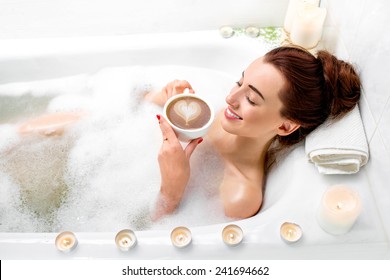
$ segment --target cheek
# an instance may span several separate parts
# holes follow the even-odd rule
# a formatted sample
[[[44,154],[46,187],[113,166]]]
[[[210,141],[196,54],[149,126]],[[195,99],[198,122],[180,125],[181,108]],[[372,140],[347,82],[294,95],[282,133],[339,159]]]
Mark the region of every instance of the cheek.
[[[257,127],[261,127],[264,129],[268,130],[272,130],[280,126],[281,120],[280,113],[274,110],[257,110],[259,111],[254,111],[248,112],[246,116],[246,120],[252,124]]]

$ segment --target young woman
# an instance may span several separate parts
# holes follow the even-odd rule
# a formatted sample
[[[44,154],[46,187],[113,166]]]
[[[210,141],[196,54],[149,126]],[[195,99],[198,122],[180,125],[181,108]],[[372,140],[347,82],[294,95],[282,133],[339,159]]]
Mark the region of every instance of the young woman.
[[[319,51],[316,57],[304,50],[294,47],[280,47],[253,61],[243,73],[236,85],[226,98],[227,107],[217,117],[205,140],[217,150],[224,162],[224,174],[220,189],[220,194],[226,215],[235,218],[244,218],[256,215],[262,204],[266,172],[275,160],[275,152],[300,142],[307,135],[327,119],[339,117],[352,109],[359,102],[361,86],[359,76],[350,64],[340,60],[326,51]],[[161,176],[160,191],[153,218],[157,219],[174,211],[180,203],[190,176],[190,156],[203,139],[194,139],[183,149],[173,130],[162,116],[157,115],[164,140],[161,147],[158,158]],[[171,96],[182,92],[186,88],[194,92],[189,82],[176,80],[164,87],[161,92],[150,93],[146,99],[161,105]]]

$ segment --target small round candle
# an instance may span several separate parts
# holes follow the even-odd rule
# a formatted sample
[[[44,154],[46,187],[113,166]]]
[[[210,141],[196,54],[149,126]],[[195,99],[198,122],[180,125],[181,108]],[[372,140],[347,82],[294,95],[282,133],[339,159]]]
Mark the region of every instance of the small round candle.
[[[128,251],[136,245],[136,241],[137,241],[135,234],[132,230],[128,229],[125,229],[118,232],[115,238],[115,242],[118,248],[122,251]]]
[[[292,243],[296,242],[301,239],[301,238],[303,234],[301,227],[297,224],[288,222],[286,222],[282,224],[280,228],[280,235],[283,240],[288,243]]]
[[[64,231],[66,232],[63,232],[58,235],[57,236],[55,240],[55,245],[57,248],[59,250],[63,252],[69,252],[75,249],[78,243],[77,239],[74,233],[69,231]]]
[[[175,247],[182,248],[188,246],[191,242],[192,238],[191,236],[191,232],[188,228],[184,227],[180,226],[182,227],[177,227],[172,230],[171,235],[171,239],[172,243]]]
[[[329,188],[323,195],[317,214],[317,220],[322,229],[327,232],[335,235],[346,234],[351,228],[360,214],[362,209],[361,202],[359,195],[350,188],[343,185],[337,185]]]
[[[260,29],[254,26],[250,26],[245,29],[245,34],[250,37],[254,38],[258,37],[259,33],[260,33]]]
[[[222,26],[219,30],[222,37],[225,38],[229,38],[233,36],[234,34],[234,29],[232,27],[228,26]]]
[[[226,244],[230,246],[235,246],[241,243],[243,239],[243,233],[242,229],[238,226],[233,224],[230,224],[225,227],[222,232],[222,238],[225,243]]]

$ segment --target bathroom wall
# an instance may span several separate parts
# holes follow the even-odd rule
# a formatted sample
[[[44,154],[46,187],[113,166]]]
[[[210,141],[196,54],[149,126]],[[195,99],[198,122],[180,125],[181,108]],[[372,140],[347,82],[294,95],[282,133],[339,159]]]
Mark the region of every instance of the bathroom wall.
[[[390,22],[390,2],[386,0],[357,0],[353,1],[345,0],[323,0],[322,5],[328,8],[328,15],[327,24],[332,30],[329,35],[332,39],[333,47],[336,52],[344,54],[348,60],[355,63],[360,71],[364,90],[363,100],[360,105],[365,128],[370,146],[371,158],[368,164],[363,170],[367,174],[373,194],[377,201],[377,205],[382,217],[384,226],[390,240],[390,186],[389,182],[390,164],[390,84],[388,67],[390,63],[390,38],[387,33]]]
[[[178,31],[210,29],[216,29],[222,25],[231,24],[238,26],[256,25],[263,26],[274,26],[282,24],[288,0],[271,1],[267,0],[172,0],[0,0],[0,38],[19,38],[67,36],[114,35],[119,35],[132,33]]]

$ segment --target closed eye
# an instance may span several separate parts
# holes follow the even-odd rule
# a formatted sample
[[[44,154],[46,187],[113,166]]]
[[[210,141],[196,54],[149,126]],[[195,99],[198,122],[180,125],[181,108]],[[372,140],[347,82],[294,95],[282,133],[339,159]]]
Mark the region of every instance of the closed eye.
[[[251,100],[249,96],[246,96],[246,98],[249,104],[254,105],[256,105],[256,103]]]

